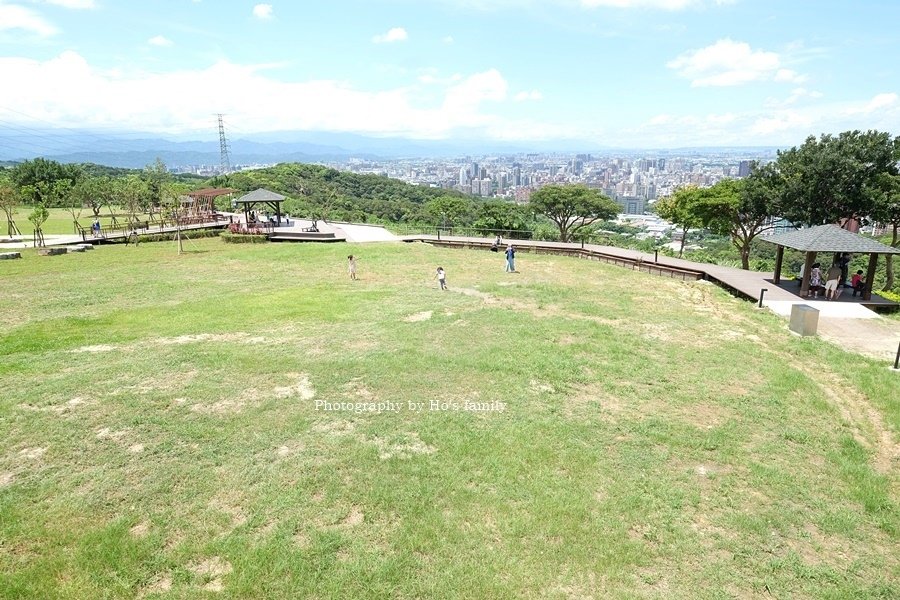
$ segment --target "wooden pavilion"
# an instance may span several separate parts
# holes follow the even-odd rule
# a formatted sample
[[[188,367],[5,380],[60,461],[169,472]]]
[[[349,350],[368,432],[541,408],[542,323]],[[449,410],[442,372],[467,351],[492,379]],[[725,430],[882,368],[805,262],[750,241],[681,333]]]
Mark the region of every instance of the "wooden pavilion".
[[[241,197],[234,201],[236,205],[242,205],[246,223],[250,224],[250,214],[260,205],[270,209],[276,214],[276,222],[280,227],[282,214],[281,207],[281,203],[285,200],[285,196],[276,193],[265,189],[260,188]]]
[[[900,255],[900,249],[883,244],[872,238],[848,231],[836,225],[828,224],[760,238],[760,240],[777,245],[774,284],[780,284],[784,249],[789,248],[806,253],[800,292],[800,297],[807,297],[809,293],[810,275],[817,253],[854,254],[868,254],[870,258],[862,297],[863,301],[871,300],[873,279],[875,275],[879,255]]]

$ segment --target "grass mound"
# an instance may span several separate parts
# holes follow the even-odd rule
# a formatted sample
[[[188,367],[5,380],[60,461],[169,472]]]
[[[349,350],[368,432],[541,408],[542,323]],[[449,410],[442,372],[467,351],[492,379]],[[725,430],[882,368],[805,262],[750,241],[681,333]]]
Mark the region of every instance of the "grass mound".
[[[209,238],[192,242],[188,254],[176,257],[172,243],[113,246],[50,260],[32,254],[0,268],[0,434],[0,597],[191,597],[220,592],[225,597],[565,598],[898,597],[898,446],[900,379],[880,364],[823,343],[789,336],[784,322],[705,283],[684,283],[566,257],[518,255],[519,274],[505,274],[502,255],[399,244],[354,246],[360,280],[352,283],[346,273],[346,245],[231,245]],[[437,264],[446,268],[449,290],[442,293],[433,277]]]

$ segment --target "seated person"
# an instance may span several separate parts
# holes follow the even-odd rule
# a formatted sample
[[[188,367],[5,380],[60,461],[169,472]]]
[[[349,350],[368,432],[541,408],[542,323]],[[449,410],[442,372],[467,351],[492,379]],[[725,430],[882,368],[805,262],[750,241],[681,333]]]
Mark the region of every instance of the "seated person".
[[[851,286],[853,289],[853,297],[856,297],[858,292],[860,295],[864,292],[865,286],[865,281],[862,270],[858,270],[851,278]]]

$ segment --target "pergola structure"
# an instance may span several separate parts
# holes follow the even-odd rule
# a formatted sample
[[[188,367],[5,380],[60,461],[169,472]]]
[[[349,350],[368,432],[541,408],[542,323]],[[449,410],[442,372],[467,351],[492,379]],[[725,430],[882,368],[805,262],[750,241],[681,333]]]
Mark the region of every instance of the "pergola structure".
[[[866,301],[871,300],[873,279],[876,271],[878,256],[882,254],[887,255],[900,254],[900,250],[881,243],[876,240],[846,230],[836,225],[828,224],[776,235],[761,237],[760,240],[777,245],[774,283],[779,285],[785,247],[806,253],[800,292],[801,298],[809,295],[810,273],[818,252],[860,254],[866,254],[870,256],[862,299]]]
[[[280,226],[281,222],[281,203],[285,200],[285,196],[276,193],[265,189],[261,188],[249,193],[234,201],[238,205],[242,205],[246,223],[250,222],[249,214],[259,205],[263,205],[271,209],[276,215],[277,224]]]
[[[234,194],[239,190],[228,188],[206,188],[186,193],[186,196],[192,200],[188,207],[190,214],[206,214],[215,212],[215,200],[217,197]]]

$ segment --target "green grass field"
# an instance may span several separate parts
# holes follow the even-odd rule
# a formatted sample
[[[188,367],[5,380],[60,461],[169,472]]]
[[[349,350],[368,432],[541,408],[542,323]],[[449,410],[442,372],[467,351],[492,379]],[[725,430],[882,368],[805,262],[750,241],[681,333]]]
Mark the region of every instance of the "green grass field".
[[[173,243],[101,247],[88,253],[0,262],[0,598],[897,598],[900,594],[898,435],[900,428],[900,377],[885,365],[841,350],[820,340],[791,337],[784,321],[705,283],[685,283],[573,258],[519,254],[519,274],[504,274],[502,257],[488,252],[440,249],[424,245],[231,245],[210,238],[185,244],[189,252],[178,257]],[[360,281],[348,281],[345,262],[348,253],[358,254]],[[450,291],[440,292],[432,276],[438,264],[446,269]],[[394,411],[361,410],[391,402]]]

